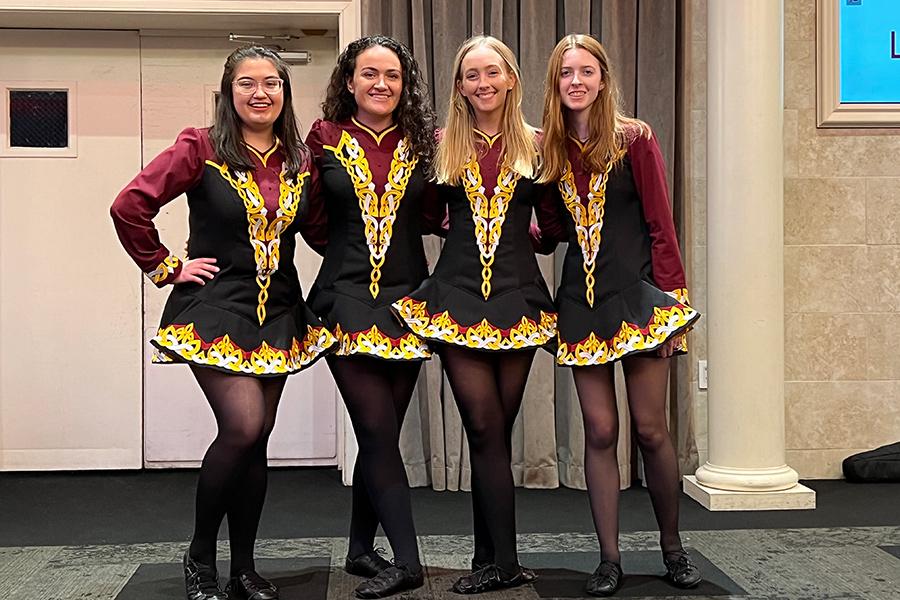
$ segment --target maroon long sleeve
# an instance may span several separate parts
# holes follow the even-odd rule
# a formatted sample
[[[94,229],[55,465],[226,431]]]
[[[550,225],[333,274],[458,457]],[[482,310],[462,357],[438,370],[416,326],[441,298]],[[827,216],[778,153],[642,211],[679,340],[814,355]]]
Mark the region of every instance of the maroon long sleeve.
[[[324,152],[323,127],[331,126],[327,121],[316,120],[311,127],[306,139],[306,143],[312,155],[313,166],[309,183],[308,206],[300,227],[301,236],[312,249],[323,256],[328,243],[328,216],[324,198],[321,192],[321,185],[319,171],[319,164]]]
[[[640,135],[630,145],[628,151],[630,157],[636,188],[641,199],[645,219],[648,226],[651,240],[651,254],[653,277],[660,289],[670,292],[686,288],[684,270],[675,230],[668,194],[668,190],[664,163],[656,136],[647,137]]]
[[[543,185],[543,189],[534,207],[537,223],[532,225],[531,230],[532,244],[536,252],[542,254],[549,254],[553,253],[558,244],[567,241],[567,235],[560,210],[563,205],[556,183]]]
[[[159,287],[171,282],[180,273],[182,265],[181,260],[170,252],[161,242],[153,220],[163,206],[198,184],[202,174],[206,158],[212,155],[207,130],[188,128],[181,132],[173,145],[152,160],[117,196],[111,207],[110,212],[118,236],[124,248],[138,266]]]

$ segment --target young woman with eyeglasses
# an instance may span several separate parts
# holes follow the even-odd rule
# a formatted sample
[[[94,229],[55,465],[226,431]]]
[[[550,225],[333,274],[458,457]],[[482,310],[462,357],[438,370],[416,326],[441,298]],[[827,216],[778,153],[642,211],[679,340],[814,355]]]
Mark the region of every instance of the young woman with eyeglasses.
[[[197,490],[194,534],[183,561],[187,600],[227,600],[230,595],[251,600],[277,600],[277,587],[256,573],[253,552],[267,485],[267,445],[287,376],[306,368],[327,352],[336,341],[303,302],[298,274],[293,262],[299,215],[310,185],[311,157],[301,140],[291,103],[292,97],[288,66],[270,48],[247,46],[235,50],[225,62],[214,126],[207,129],[185,128],[172,146],[151,161],[117,197],[110,211],[124,249],[158,287],[173,283],[156,335],[150,340],[156,351],[155,362],[188,363],[215,416],[219,432],[203,458]],[[188,198],[190,231],[185,260],[170,252],[161,242],[152,221],[163,206],[185,192]],[[230,579],[225,591],[219,587],[216,569],[216,542],[221,521],[228,516],[231,556]]]
[[[660,531],[660,543],[668,580],[678,587],[694,587],[701,575],[683,547],[678,530],[679,479],[675,451],[667,429],[666,394],[671,355],[686,352],[684,335],[701,315],[689,305],[684,273],[669,202],[665,168],[656,137],[645,122],[624,116],[619,108],[616,85],[606,52],[599,42],[587,35],[569,35],[558,43],[549,59],[544,98],[544,160],[540,180],[558,187],[557,202],[541,203],[541,228],[537,242],[550,253],[558,242],[569,242],[556,301],[559,316],[557,364],[571,367],[584,419],[585,441],[585,477],[600,548],[600,563],[587,582],[587,593],[597,596],[610,596],[620,587],[622,576],[618,538],[619,471],[617,458],[618,420],[613,364],[622,361],[630,412],[644,464],[648,488]]]

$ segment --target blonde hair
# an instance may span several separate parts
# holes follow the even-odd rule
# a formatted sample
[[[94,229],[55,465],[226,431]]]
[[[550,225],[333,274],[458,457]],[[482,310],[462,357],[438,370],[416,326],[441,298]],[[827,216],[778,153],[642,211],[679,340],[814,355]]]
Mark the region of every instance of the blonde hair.
[[[589,111],[589,137],[582,150],[583,163],[592,172],[602,172],[630,142],[640,135],[651,137],[650,127],[641,120],[625,116],[620,110],[617,82],[611,71],[608,56],[601,43],[589,35],[571,34],[559,41],[549,57],[545,87],[542,125],[543,131],[543,162],[539,183],[558,181],[563,175],[567,159],[566,146],[568,109],[562,104],[559,87],[564,53],[580,47],[598,59],[603,85]]]
[[[499,40],[491,36],[474,36],[463,43],[456,54],[453,65],[453,83],[443,138],[438,144],[435,161],[435,175],[439,184],[460,185],[464,166],[473,156],[477,156],[474,131],[476,126],[474,111],[468,101],[459,91],[459,85],[462,80],[462,61],[469,52],[478,47],[486,47],[496,52],[505,64],[507,75],[513,79],[515,84],[506,97],[500,126],[503,133],[501,137],[500,164],[526,178],[533,177],[539,166],[539,153],[536,138],[537,130],[528,124],[523,117],[521,106],[523,95],[519,68],[515,57],[511,50]]]

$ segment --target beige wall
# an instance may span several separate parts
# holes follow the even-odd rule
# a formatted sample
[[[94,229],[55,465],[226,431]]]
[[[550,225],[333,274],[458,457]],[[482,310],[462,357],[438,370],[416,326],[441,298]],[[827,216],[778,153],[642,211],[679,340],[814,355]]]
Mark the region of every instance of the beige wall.
[[[896,130],[825,130],[816,128],[815,0],[785,0],[784,142],[785,376],[785,434],[788,463],[805,478],[840,478],[842,459],[851,454],[900,439],[900,293],[900,135]],[[690,141],[688,190],[691,224],[687,241],[693,302],[704,312],[706,271],[706,228],[716,224],[706,222],[706,0],[691,0],[689,67]],[[706,459],[706,392],[696,388],[697,360],[706,358],[706,332],[702,321],[694,335],[691,368],[701,463]]]
[[[707,51],[706,32],[707,0],[688,0],[686,22],[684,75],[686,79],[685,104],[683,112],[685,137],[682,155],[686,163],[682,167],[685,182],[683,217],[685,221],[684,257],[691,302],[702,314],[707,315],[706,278],[706,135],[707,111],[706,107]],[[694,411],[694,427],[699,465],[704,464],[708,457],[707,410],[707,391],[699,389],[698,376],[698,361],[707,359],[707,319],[702,317],[689,338],[690,353],[687,358],[690,383],[688,389]],[[682,460],[682,470],[687,473],[691,471]]]

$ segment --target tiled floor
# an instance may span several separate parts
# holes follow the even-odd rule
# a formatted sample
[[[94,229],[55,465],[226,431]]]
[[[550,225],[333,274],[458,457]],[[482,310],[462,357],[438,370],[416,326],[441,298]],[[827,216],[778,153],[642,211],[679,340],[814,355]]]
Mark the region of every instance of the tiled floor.
[[[687,592],[668,586],[660,577],[662,573],[655,532],[624,533],[621,537],[625,578],[619,598],[722,598],[761,599],[896,600],[900,597],[900,527],[818,529],[767,529],[683,532],[683,537],[706,577],[697,589]],[[156,600],[184,598],[179,563],[185,542],[121,545],[0,548],[0,600]],[[258,545],[258,569],[281,586],[283,600],[342,600],[350,597],[360,579],[345,574],[341,569],[346,551],[345,538],[262,540]],[[537,570],[540,579],[532,586],[485,595],[486,600],[539,600],[584,598],[581,585],[596,565],[596,540],[592,534],[528,534],[519,536],[520,562]],[[446,590],[464,570],[470,561],[471,540],[468,536],[421,536],[421,549],[428,571],[424,588],[395,598],[433,600],[460,598]],[[227,547],[222,546],[219,555],[227,556]],[[227,573],[226,562],[219,569]]]

